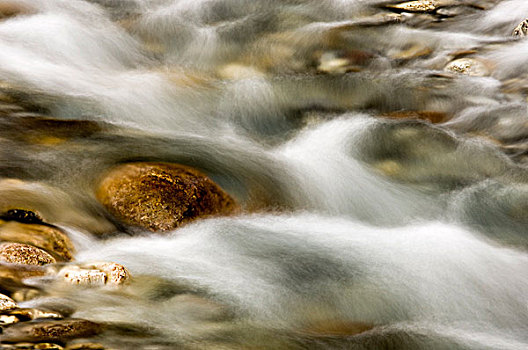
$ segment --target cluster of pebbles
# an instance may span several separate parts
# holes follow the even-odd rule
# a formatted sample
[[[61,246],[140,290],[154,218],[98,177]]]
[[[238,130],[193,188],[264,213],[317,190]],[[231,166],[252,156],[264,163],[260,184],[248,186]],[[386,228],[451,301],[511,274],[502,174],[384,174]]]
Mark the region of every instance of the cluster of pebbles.
[[[106,349],[103,345],[87,340],[104,332],[106,325],[72,317],[72,311],[56,305],[35,308],[22,306],[26,303],[45,296],[54,288],[121,288],[129,283],[131,277],[129,271],[118,263],[106,262],[75,263],[75,246],[65,230],[45,220],[38,211],[39,207],[49,211],[54,209],[43,204],[57,196],[62,199],[60,191],[49,186],[17,179],[7,178],[0,181],[4,197],[0,202],[3,211],[0,215],[0,333],[1,349]],[[93,227],[105,233],[110,233],[118,227],[132,232],[139,229],[161,232],[171,230],[198,218],[236,213],[241,209],[233,198],[201,171],[180,164],[161,162],[131,162],[105,169],[95,181],[94,194],[108,217],[104,224],[76,220],[75,209],[65,215],[76,224],[88,230]],[[2,136],[13,142],[40,147],[56,147],[63,142],[87,137],[100,130],[96,123],[60,120],[47,117],[37,108],[21,103],[11,94],[4,94],[0,102],[0,122],[11,127],[2,129]],[[50,217],[68,223],[60,218],[51,213]],[[21,133],[12,132],[18,128]]]

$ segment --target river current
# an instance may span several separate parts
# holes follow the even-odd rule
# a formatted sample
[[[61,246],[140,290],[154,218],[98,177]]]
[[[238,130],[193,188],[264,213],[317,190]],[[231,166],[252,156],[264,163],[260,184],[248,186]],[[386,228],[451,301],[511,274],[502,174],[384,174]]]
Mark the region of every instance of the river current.
[[[114,349],[528,349],[528,180],[526,152],[528,148],[528,41],[511,33],[528,15],[528,2],[520,0],[421,1],[433,4],[430,11],[393,8],[402,1],[339,0],[0,0],[0,8],[16,7],[20,13],[0,20],[0,93],[15,102],[0,109],[0,205],[35,208],[50,222],[64,229],[76,243],[76,261],[114,261],[129,268],[132,282],[124,289],[49,287],[48,297],[26,301],[28,307],[53,302],[71,307],[74,316],[115,326],[95,340]],[[164,234],[122,229],[106,215],[94,196],[94,184],[106,168],[128,161],[159,161],[186,164],[206,173],[241,204],[242,212],[234,216],[206,218]],[[45,116],[77,123],[61,135],[48,135],[45,127],[17,121],[25,117]]]

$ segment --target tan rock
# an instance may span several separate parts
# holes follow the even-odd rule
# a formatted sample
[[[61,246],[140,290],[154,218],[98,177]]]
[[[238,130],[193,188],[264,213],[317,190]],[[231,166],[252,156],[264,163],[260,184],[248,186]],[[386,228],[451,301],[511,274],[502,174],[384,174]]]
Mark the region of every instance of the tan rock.
[[[432,123],[441,123],[446,121],[450,118],[446,113],[442,112],[434,111],[393,111],[395,112],[386,113],[382,115],[383,117],[399,119],[415,119],[426,120]]]
[[[65,350],[105,350],[104,346],[98,343],[88,343],[84,342],[82,343],[72,344],[67,346]]]
[[[6,328],[1,336],[1,340],[7,342],[46,342],[63,341],[67,339],[91,337],[99,334],[102,330],[102,326],[90,321],[79,319],[69,319],[67,320],[59,320],[38,322],[18,323]]]
[[[390,53],[390,57],[394,59],[403,60],[408,60],[421,57],[429,56],[433,51],[430,47],[416,43],[408,46],[402,49],[395,52]]]
[[[2,1],[0,4],[0,20],[20,15],[25,15],[30,14],[35,11],[25,4],[20,3],[16,1]]]
[[[18,290],[17,290],[11,294],[11,296],[15,301],[20,302],[31,300],[41,295],[40,291],[36,289],[27,288],[23,288]]]
[[[37,224],[23,223],[15,221],[9,221],[7,222],[0,220],[0,241],[6,241],[22,243],[32,245],[45,250],[51,254],[59,261],[69,261],[73,259],[73,255],[75,251],[72,243],[65,233],[58,228],[49,225]]]
[[[44,319],[60,319],[64,318],[62,314],[52,311],[47,311],[31,308],[20,308],[9,312],[9,315],[17,317],[19,320],[23,320],[27,321],[29,320]]]
[[[526,19],[516,26],[512,33],[512,36],[518,38],[523,38],[527,36],[528,34],[528,19]]]
[[[61,346],[57,344],[51,343],[40,343],[35,345],[33,348],[33,349],[38,350],[61,350],[65,349]]]
[[[74,265],[70,265],[63,268],[59,271],[58,275],[63,278],[66,282],[76,285],[93,286],[111,285],[115,286],[123,284],[130,278],[130,274],[124,266],[116,263],[101,262],[99,263],[85,264],[80,266]]]
[[[441,7],[448,6],[455,3],[454,1],[450,0],[418,0],[414,1],[410,1],[396,4],[390,4],[386,5],[386,7],[397,10],[409,12],[433,12]]]
[[[0,294],[0,311],[3,311],[13,309],[18,307],[18,305],[14,300],[3,294]]]
[[[330,336],[334,337],[339,336],[350,336],[365,332],[366,331],[371,330],[374,326],[370,324],[362,322],[355,322],[344,320],[327,320],[312,324],[303,329],[301,332],[313,336],[323,337]]]
[[[10,315],[0,315],[0,326],[10,325],[16,323],[17,323],[20,321],[16,316]]]
[[[265,78],[265,73],[253,67],[245,65],[233,63],[231,63],[220,67],[217,74],[223,79],[238,80],[244,79],[259,78]]]
[[[0,245],[0,260],[5,262],[18,264],[37,265],[43,265],[57,262],[50,254],[43,250],[39,248],[25,244],[17,243],[4,243]]]
[[[98,200],[116,217],[126,224],[143,227],[153,231],[162,231],[171,230],[197,218],[215,215],[227,215],[235,212],[238,207],[234,200],[224,191],[203,173],[186,166],[167,163],[130,163],[115,167],[103,178],[98,187],[96,193]]]
[[[0,260],[0,279],[11,280],[20,283],[20,281],[26,278],[36,277],[40,277],[46,275],[46,269],[41,266],[36,265],[32,265],[14,264],[2,262]]]
[[[460,58],[452,61],[445,66],[444,71],[460,74],[472,76],[479,76],[477,77],[487,76],[491,73],[489,65],[483,61],[477,59],[465,57],[466,58]]]

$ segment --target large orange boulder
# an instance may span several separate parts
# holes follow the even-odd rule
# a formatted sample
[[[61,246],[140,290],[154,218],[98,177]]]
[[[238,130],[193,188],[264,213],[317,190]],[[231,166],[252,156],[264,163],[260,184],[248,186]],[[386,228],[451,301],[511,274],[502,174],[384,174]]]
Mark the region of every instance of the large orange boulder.
[[[237,210],[238,206],[232,198],[206,175],[192,168],[178,164],[164,163],[139,162],[120,165],[114,168],[107,173],[99,184],[96,193],[98,199],[112,215],[125,224],[142,227],[154,231],[164,231],[171,230],[195,219],[210,216],[231,214]]]

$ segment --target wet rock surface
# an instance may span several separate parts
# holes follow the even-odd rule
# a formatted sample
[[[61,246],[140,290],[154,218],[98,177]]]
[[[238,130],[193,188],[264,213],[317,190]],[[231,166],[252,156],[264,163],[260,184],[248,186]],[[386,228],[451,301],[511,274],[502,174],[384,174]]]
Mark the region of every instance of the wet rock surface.
[[[58,228],[54,226],[31,223],[23,223],[16,221],[9,221],[7,222],[0,220],[0,240],[28,244],[45,250],[54,256],[59,261],[69,261],[73,259],[73,255],[75,251],[72,243],[65,233]]]
[[[12,309],[18,307],[18,306],[15,301],[8,297],[2,294],[0,294],[0,311],[3,311]]]
[[[153,231],[165,231],[173,229],[199,217],[233,214],[237,208],[235,201],[223,190],[205,175],[198,171],[182,165],[165,163],[132,163],[119,166],[111,170],[102,180],[97,190],[97,196],[100,202],[115,216],[126,224],[143,227]]]
[[[26,244],[16,243],[2,243],[0,246],[0,260],[5,262],[17,264],[38,265],[44,265],[49,264],[57,262],[50,254],[43,250]]]
[[[62,341],[73,338],[81,338],[90,337],[96,335],[102,331],[102,327],[95,323],[86,320],[68,319],[69,320],[46,321],[35,321],[16,324],[5,329],[0,337],[2,342],[21,342],[26,341],[33,342],[56,341]]]
[[[68,283],[73,285],[94,286],[110,285],[115,286],[121,285],[127,282],[130,278],[130,274],[124,266],[116,263],[100,262],[101,263],[96,263],[77,265],[69,265],[63,268],[58,272],[58,276]]]

